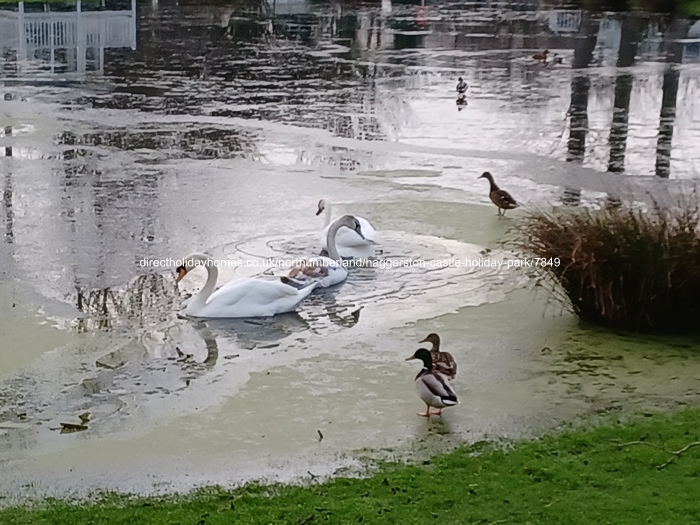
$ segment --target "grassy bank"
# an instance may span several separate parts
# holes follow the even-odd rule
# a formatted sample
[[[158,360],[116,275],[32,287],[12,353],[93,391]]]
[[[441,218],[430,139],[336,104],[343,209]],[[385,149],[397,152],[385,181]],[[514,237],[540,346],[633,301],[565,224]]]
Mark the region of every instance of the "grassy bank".
[[[464,448],[419,465],[387,465],[369,479],[340,479],[307,487],[269,487],[251,486],[231,491],[207,490],[185,497],[133,499],[112,495],[90,505],[74,505],[54,500],[38,509],[11,508],[0,511],[0,524],[189,524],[196,525],[234,523],[239,524],[396,523],[405,524],[448,523],[461,524],[576,524],[609,523],[617,525],[700,523],[700,509],[696,498],[700,480],[700,446],[691,445],[700,439],[700,411],[686,411],[667,418],[658,416],[629,424],[615,424],[588,431],[577,431],[522,444],[509,451],[493,451],[487,445]]]

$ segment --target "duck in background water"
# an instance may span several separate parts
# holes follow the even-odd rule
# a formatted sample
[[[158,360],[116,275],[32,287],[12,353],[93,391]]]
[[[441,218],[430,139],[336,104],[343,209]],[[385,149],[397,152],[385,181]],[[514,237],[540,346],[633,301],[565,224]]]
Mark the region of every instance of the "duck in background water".
[[[466,96],[466,92],[468,88],[468,84],[464,81],[462,77],[458,77],[458,82],[456,87],[457,93],[457,98],[456,103],[459,111],[463,110],[467,103]]]
[[[458,77],[458,82],[456,88],[458,95],[465,95],[468,88],[468,84],[464,81],[462,77]]]
[[[563,62],[563,57],[559,56],[558,53],[554,53],[551,61],[547,63],[547,66],[555,65],[564,63]]]
[[[535,61],[547,62],[547,60],[549,52],[548,50],[544,50],[543,52],[533,54],[532,57]]]

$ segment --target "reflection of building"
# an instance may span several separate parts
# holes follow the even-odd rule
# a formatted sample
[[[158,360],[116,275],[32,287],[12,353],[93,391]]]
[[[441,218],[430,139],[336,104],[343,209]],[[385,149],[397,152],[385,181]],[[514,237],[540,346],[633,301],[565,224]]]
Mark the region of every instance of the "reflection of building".
[[[278,15],[283,16],[287,15],[308,14],[310,11],[310,7],[306,0],[267,0],[269,7],[274,15]]]
[[[620,48],[622,32],[622,21],[620,17],[612,16],[608,16],[600,20],[597,36],[596,47],[594,53],[599,61],[610,64],[615,63],[617,59]]]
[[[683,62],[700,62],[700,20],[698,20],[689,28],[688,35],[688,39],[681,41],[684,45],[683,54]]]
[[[74,11],[51,12],[49,3],[42,4],[43,11],[36,12],[27,10],[23,1],[18,2],[16,11],[0,11],[0,49],[7,60],[7,50],[15,50],[14,60],[18,71],[24,69],[28,63],[33,63],[43,70],[76,72],[83,73],[88,70],[96,70],[101,72],[104,66],[104,49],[109,48],[130,47],[136,50],[136,0],[131,0],[131,9],[118,11],[82,11],[82,0],[77,0]],[[26,4],[34,7],[39,4]]]
[[[549,27],[552,32],[557,33],[566,32],[564,33],[573,32],[578,32],[581,24],[581,18],[582,12],[579,10],[572,11],[566,10],[552,10],[548,12],[549,18]]]
[[[376,10],[372,10],[365,8],[359,8],[357,15],[357,24],[355,40],[359,48],[365,51],[372,50],[393,49],[395,32],[389,26],[386,17],[377,15]]]
[[[630,15],[607,14],[600,19],[595,54],[599,62],[615,63],[620,49],[622,34],[622,22]],[[641,56],[647,59],[658,59],[664,54],[662,32],[659,26],[659,17],[650,16],[646,28],[640,36],[638,52]],[[571,34],[580,32],[583,12],[579,10],[549,10],[545,12],[548,22],[549,30],[556,34]],[[690,30],[687,38],[678,40],[678,44],[683,44],[682,63],[699,61],[700,57],[700,20]],[[555,46],[544,44],[550,49]],[[571,47],[564,44],[563,48]]]

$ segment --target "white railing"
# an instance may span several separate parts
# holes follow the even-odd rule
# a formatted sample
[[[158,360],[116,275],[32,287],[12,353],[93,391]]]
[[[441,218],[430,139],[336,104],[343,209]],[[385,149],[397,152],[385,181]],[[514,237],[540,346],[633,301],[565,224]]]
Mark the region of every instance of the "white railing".
[[[284,15],[304,14],[309,13],[310,6],[308,5],[306,0],[267,0],[270,8],[275,15],[286,16]]]
[[[17,22],[14,18],[17,14],[13,13],[6,13],[0,12],[0,48],[15,47],[19,38],[19,30]]]
[[[24,28],[27,45],[34,48],[47,48],[51,47],[62,48],[76,47],[79,43],[79,33],[84,33],[88,45],[93,44],[99,44],[105,47],[130,47],[135,48],[131,14],[117,11],[113,12],[107,12],[82,13],[79,17],[74,13],[41,13],[24,15]],[[1,24],[2,44],[9,48],[13,42],[16,46],[19,36],[20,29],[18,20],[11,23],[10,38],[7,37]],[[4,16],[0,13],[0,21],[5,22]]]
[[[105,48],[129,47],[136,50],[136,0],[132,0],[132,8],[128,11],[114,11],[82,12],[80,0],[77,0],[75,12],[51,12],[25,13],[23,1],[18,3],[18,12],[0,11],[0,50],[4,48],[16,49],[18,63],[34,57],[38,51],[48,50],[53,58],[55,50],[72,49],[77,51],[77,71],[84,72],[86,49],[91,48],[99,50],[101,55]]]

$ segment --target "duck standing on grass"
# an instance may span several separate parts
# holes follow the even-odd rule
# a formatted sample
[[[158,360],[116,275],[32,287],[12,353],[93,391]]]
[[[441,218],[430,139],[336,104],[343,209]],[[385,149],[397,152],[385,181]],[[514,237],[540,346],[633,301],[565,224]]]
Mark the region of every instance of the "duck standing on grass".
[[[489,196],[491,200],[497,207],[499,217],[501,214],[502,209],[505,217],[505,211],[511,209],[517,208],[519,205],[511,195],[506,191],[499,188],[490,172],[485,172],[478,178],[486,178],[490,184]]]
[[[443,374],[451,381],[455,379],[457,374],[457,365],[453,356],[448,352],[440,351],[440,339],[439,335],[435,333],[431,333],[418,343],[428,342],[432,344],[431,355],[433,365],[435,372]]]
[[[426,417],[430,417],[431,413],[431,407],[438,410],[432,414],[442,416],[442,409],[451,406],[458,404],[457,396],[446,378],[442,375],[434,372],[431,354],[427,349],[420,348],[411,356],[405,360],[420,359],[423,363],[423,367],[417,375],[415,379],[415,384],[418,395],[426,404],[426,409],[425,413],[418,413],[419,416]]]

